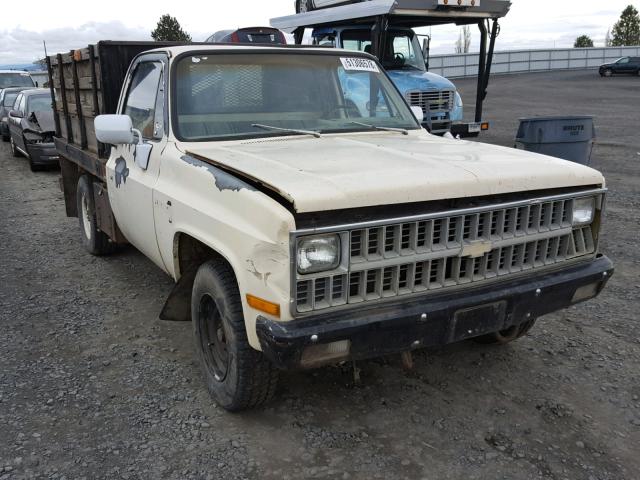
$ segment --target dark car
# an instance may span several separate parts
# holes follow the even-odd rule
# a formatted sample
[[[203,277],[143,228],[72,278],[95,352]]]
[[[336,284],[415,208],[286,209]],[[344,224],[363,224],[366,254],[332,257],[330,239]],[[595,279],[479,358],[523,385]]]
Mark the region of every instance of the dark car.
[[[280,30],[269,27],[250,27],[234,30],[225,30],[219,31],[207,38],[206,43],[241,43],[275,45],[286,45],[286,39],[284,34]]]
[[[10,138],[8,119],[8,113],[13,107],[16,98],[19,93],[24,90],[32,87],[11,87],[0,90],[0,133],[4,142],[9,142]]]
[[[16,98],[13,108],[9,113],[8,120],[10,132],[11,149],[14,156],[26,156],[29,160],[32,171],[37,170],[46,165],[57,165],[59,159],[53,140],[55,130],[50,89],[31,89],[20,92]]]
[[[631,74],[640,76],[640,57],[623,57],[612,63],[604,64],[599,67],[599,72],[601,76],[609,77],[615,74]]]

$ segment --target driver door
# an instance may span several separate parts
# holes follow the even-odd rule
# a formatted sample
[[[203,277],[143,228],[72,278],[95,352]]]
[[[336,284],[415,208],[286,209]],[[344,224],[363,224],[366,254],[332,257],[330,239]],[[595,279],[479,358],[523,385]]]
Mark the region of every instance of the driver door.
[[[153,190],[157,182],[161,166],[161,153],[166,143],[165,124],[165,100],[167,65],[166,55],[160,54],[151,54],[140,57],[131,67],[124,95],[120,100],[118,113],[130,116],[134,128],[140,132],[142,142],[152,149],[148,157],[148,162],[144,162],[143,147],[132,145],[119,145],[112,147],[110,158],[106,165],[109,197],[113,212],[119,227],[129,242],[162,268],[163,264],[156,238],[153,208]]]

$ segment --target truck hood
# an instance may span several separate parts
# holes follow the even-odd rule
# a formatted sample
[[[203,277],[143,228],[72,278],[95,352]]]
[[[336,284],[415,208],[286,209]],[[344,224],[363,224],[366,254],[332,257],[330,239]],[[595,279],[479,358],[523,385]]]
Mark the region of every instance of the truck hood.
[[[408,91],[418,91],[451,90],[455,91],[457,89],[452,82],[441,76],[430,72],[426,72],[415,70],[389,70],[386,72],[403,95]]]
[[[287,137],[248,140],[231,144],[182,144],[188,154],[219,166],[239,176],[253,180],[278,193],[290,202],[298,212],[308,212],[491,195],[523,191],[604,184],[603,176],[597,171],[582,165],[525,151],[479,143],[441,138],[423,132],[413,131],[407,136],[396,133],[370,133],[343,135],[325,135],[321,138]]]

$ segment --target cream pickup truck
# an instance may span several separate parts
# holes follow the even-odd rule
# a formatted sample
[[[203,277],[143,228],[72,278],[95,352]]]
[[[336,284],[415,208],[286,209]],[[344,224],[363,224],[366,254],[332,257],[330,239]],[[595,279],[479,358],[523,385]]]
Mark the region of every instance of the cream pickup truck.
[[[279,369],[297,369],[391,354],[473,338],[483,342],[506,343],[526,334],[538,317],[597,296],[613,272],[612,262],[597,251],[605,198],[605,180],[599,172],[581,165],[513,149],[432,136],[420,127],[420,111],[412,111],[376,60],[366,53],[310,48],[183,45],[102,42],[81,50],[48,58],[67,215],[78,216],[82,243],[95,256],[110,253],[118,243],[131,243],[177,282],[159,317],[192,321],[195,346],[209,391],[221,406],[232,411],[255,407],[274,395]],[[368,97],[366,112],[353,106],[352,97]]]

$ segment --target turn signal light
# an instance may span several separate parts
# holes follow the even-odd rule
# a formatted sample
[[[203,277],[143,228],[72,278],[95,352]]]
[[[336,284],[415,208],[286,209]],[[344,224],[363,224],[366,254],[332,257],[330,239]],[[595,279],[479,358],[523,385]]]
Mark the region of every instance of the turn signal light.
[[[260,298],[247,293],[246,298],[248,303],[251,307],[255,309],[276,317],[280,317],[280,305]]]
[[[482,123],[481,124],[481,129],[482,131],[486,131],[489,130],[489,122],[484,122]]]

